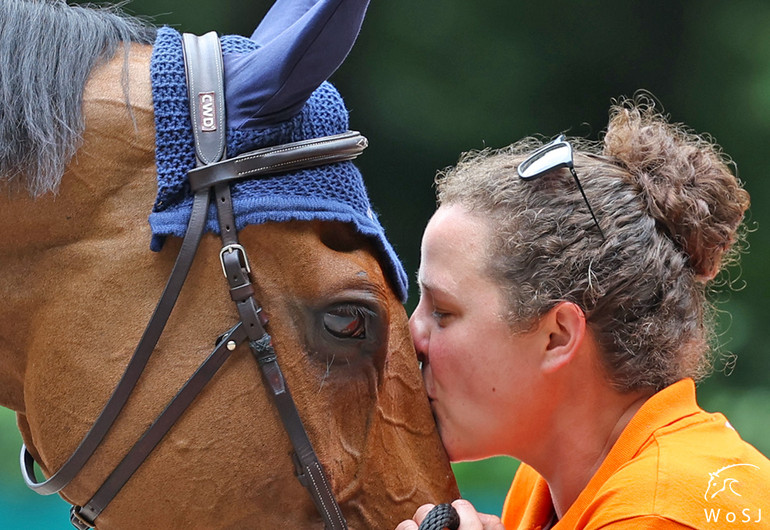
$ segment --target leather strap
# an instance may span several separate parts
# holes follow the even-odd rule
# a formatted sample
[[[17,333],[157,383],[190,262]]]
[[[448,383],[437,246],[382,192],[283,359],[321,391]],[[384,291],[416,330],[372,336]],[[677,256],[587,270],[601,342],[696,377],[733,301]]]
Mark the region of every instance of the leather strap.
[[[97,419],[73,453],[60,469],[44,482],[38,482],[34,468],[34,459],[23,444],[21,451],[20,460],[22,474],[28,487],[40,494],[47,495],[59,492],[75,478],[93,454],[111,427],[127,401],[142,373],[159,339],[180,292],[195,256],[205,224],[209,205],[208,192],[204,191],[196,194],[189,223],[188,230],[165,288],[154,312],[118,384]]]
[[[207,162],[201,158],[199,168],[189,172],[188,177],[193,189],[213,187],[222,243],[220,255],[223,270],[252,350],[261,368],[264,379],[271,391],[273,399],[296,454],[298,477],[309,493],[329,530],[346,530],[347,525],[324,472],[310,441],[282,373],[269,335],[265,329],[266,323],[251,286],[250,269],[245,250],[238,241],[229,182],[242,178],[252,177],[260,173],[275,172],[353,158],[366,147],[366,139],[358,133],[349,132],[342,135],[294,143],[263,150],[219,163]],[[197,180],[211,167],[217,167],[211,173],[213,177]],[[185,35],[185,48],[192,38]],[[190,100],[196,101],[191,87]],[[195,66],[188,68],[191,73],[196,71]]]
[[[197,163],[203,165],[219,161],[225,154],[225,129],[223,71],[220,43],[216,32],[210,32],[200,37],[188,34],[182,36]],[[130,451],[88,502],[83,507],[73,506],[71,510],[71,524],[80,529],[93,527],[94,521],[116,495],[203,388],[233,350],[226,349],[227,341],[220,341],[219,345]],[[175,265],[167,284],[174,284],[173,298],[166,299],[165,290],[158,305],[164,308],[161,322],[154,314],[147,327],[152,339],[142,351],[145,357],[138,373],[127,381],[120,395],[122,402],[99,440],[95,441],[91,454],[99,444],[132,391],[158,340],[185,280],[204,231],[208,213],[210,189],[203,189],[195,193],[191,216],[177,262],[183,261],[181,268]],[[70,475],[68,482],[80,471],[81,465]],[[125,375],[115,392],[117,394]],[[28,467],[34,473],[32,464]]]
[[[218,345],[167,406],[141,438],[135,444],[90,500],[82,507],[73,507],[71,518],[92,527],[95,520],[119,492],[203,389],[233,352],[247,337],[243,324],[239,323],[220,339]]]
[[[259,364],[265,382],[270,390],[277,410],[295,451],[295,463],[298,479],[309,492],[318,511],[324,520],[327,529],[336,530],[344,530],[348,528],[345,519],[335,498],[328,480],[305,429],[280,367],[270,336],[264,329],[263,322],[259,317],[258,305],[251,294],[244,299],[233,296],[242,322],[246,328],[252,352]],[[226,230],[227,225],[234,223],[234,218],[228,185],[220,185],[217,189],[215,202],[219,217],[224,249],[231,247],[240,248],[244,253],[243,259],[234,252],[221,253],[223,268],[232,293],[242,293],[245,286],[251,286],[247,268],[243,263],[249,263],[242,248],[238,243],[235,230],[230,231]]]
[[[354,159],[368,146],[368,140],[357,131],[350,131],[341,134],[307,140],[261,149],[246,153],[234,158],[192,169],[188,175],[190,186],[193,191],[213,186],[217,184],[236,181],[248,177],[252,178]]]
[[[185,67],[196,154],[200,165],[212,164],[221,160],[225,154],[226,141],[223,61],[220,42],[216,32],[209,32],[199,37],[188,33],[182,35]]]
[[[143,371],[159,339],[187,276],[204,230],[208,210],[209,194],[207,190],[201,193],[196,193],[186,236],[164,291],[141,339],[122,377],[102,411],[79,445],[62,467],[47,480],[38,483],[34,469],[34,459],[24,445],[21,450],[20,463],[23,477],[28,487],[40,494],[46,495],[57,493],[73,480],[93,454],[111,427],[128,399]],[[224,155],[225,140],[223,91],[215,88],[223,83],[221,50],[217,34],[211,31],[199,40],[189,35],[183,36],[186,56],[195,57],[193,71],[187,73],[195,78],[188,85],[191,93],[199,89],[201,94],[213,94],[214,114],[217,118],[214,130],[201,118],[210,112],[201,108],[209,103],[208,99],[196,95],[190,98],[194,125],[199,163],[205,164],[217,161]],[[217,72],[201,68],[196,65],[211,65]]]

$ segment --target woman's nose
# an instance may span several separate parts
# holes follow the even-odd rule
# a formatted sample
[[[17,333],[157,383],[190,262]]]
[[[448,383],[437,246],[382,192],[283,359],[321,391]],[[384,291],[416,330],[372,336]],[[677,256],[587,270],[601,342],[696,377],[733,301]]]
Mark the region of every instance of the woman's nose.
[[[418,359],[421,362],[426,362],[428,355],[429,332],[425,323],[421,310],[422,304],[419,304],[409,319],[409,325],[410,331]]]

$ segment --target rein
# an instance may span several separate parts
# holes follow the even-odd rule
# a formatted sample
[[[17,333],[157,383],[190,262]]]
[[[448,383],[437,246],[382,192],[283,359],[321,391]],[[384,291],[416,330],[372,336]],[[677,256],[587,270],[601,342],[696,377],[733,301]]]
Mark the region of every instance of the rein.
[[[96,520],[237,347],[247,341],[252,353],[257,361],[294,449],[293,455],[298,479],[308,491],[328,530],[347,529],[347,524],[309,439],[280,368],[270,335],[266,331],[267,320],[255,298],[249,274],[250,268],[245,249],[238,242],[229,184],[240,179],[252,178],[354,159],[367,147],[367,139],[356,131],[257,150],[226,160],[223,70],[220,42],[215,32],[199,37],[184,33],[183,43],[197,162],[197,167],[189,171],[188,178],[194,198],[190,220],[178,255],[158,304],[118,384],[101,412],[74,452],[57,472],[41,483],[35,476],[35,459],[23,445],[19,463],[27,486],[41,495],[58,493],[77,476],[101,443],[133,391],[161,335],[190,269],[204,231],[212,194],[216,207],[222,242],[220,260],[240,321],[219,338],[215,348],[126,455],[87,503],[71,508],[71,523],[79,530],[93,529]]]

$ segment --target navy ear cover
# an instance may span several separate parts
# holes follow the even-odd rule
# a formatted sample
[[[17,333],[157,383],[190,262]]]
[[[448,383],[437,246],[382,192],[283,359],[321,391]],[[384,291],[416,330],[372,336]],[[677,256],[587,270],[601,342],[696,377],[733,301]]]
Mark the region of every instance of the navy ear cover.
[[[259,47],[247,53],[225,55],[224,60],[228,129],[252,129],[283,122],[297,114],[315,89],[334,73],[348,55],[359,33],[369,0],[277,0],[250,38]]]

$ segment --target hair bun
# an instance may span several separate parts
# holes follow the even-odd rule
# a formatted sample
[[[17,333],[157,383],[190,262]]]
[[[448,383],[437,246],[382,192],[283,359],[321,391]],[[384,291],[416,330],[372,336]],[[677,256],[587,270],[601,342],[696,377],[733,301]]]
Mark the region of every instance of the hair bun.
[[[604,140],[604,154],[615,159],[626,168],[636,182],[649,213],[689,257],[689,262],[697,277],[704,282],[714,278],[719,271],[723,256],[738,239],[737,230],[749,205],[749,196],[729,167],[732,163],[709,138],[692,133],[680,124],[669,124],[665,117],[656,111],[654,101],[647,96],[638,96],[634,99],[622,100],[611,108],[609,125]]]

